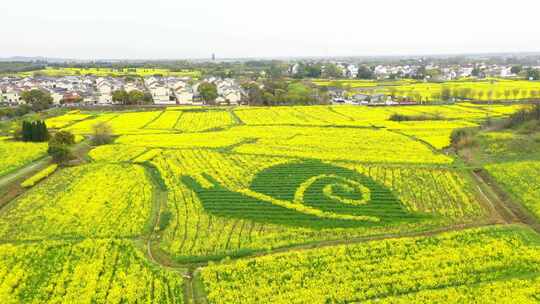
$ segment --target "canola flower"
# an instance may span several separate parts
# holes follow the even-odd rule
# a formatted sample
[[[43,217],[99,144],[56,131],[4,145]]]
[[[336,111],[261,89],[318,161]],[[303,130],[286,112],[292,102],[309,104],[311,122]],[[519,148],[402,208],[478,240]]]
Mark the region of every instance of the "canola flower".
[[[3,303],[183,303],[183,282],[181,276],[175,273],[161,269],[149,263],[144,255],[130,241],[110,240],[94,240],[89,239],[79,242],[49,241],[25,244],[0,244],[0,298]]]
[[[18,142],[4,139],[0,141],[0,176],[7,174],[20,168],[36,160],[45,156],[47,151],[47,143]]]
[[[3,214],[0,223],[0,238],[17,240],[42,239],[53,237],[126,237],[140,235],[147,229],[152,201],[153,189],[144,168],[135,165],[101,164],[93,164],[64,169],[30,190],[13,202],[13,206]]]
[[[31,177],[22,182],[21,185],[23,187],[28,188],[33,186],[50,175],[55,172],[58,167],[58,165],[56,164],[52,164],[37,173]]]
[[[505,288],[515,287],[516,298],[525,299],[524,303],[534,303],[539,287],[537,277],[522,278],[521,273],[540,274],[540,239],[532,231],[517,227],[507,228],[497,227],[449,233],[434,237],[408,238],[391,240],[375,241],[363,244],[347,245],[278,254],[211,265],[202,269],[202,278],[206,288],[209,303],[258,303],[262,301],[270,303],[343,303],[347,302],[390,303],[448,302],[455,303],[474,298],[466,292],[471,291],[476,302],[483,302],[505,294]],[[511,294],[506,294],[505,298],[509,299]]]

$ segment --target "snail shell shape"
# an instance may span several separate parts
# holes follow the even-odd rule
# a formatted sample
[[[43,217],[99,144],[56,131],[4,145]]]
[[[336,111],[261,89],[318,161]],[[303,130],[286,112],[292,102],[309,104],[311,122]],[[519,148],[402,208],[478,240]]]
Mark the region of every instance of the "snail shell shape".
[[[208,174],[203,176],[213,186],[203,187],[191,178],[185,176],[182,181],[196,192],[205,210],[215,215],[248,219],[265,222],[297,226],[306,226],[322,228],[339,227],[351,227],[369,225],[381,225],[391,221],[409,219],[415,217],[406,210],[390,190],[369,177],[352,170],[316,161],[303,161],[277,165],[264,169],[254,177],[248,189],[232,191],[222,186]]]
[[[331,179],[336,181],[334,183],[324,185],[322,192],[323,192],[324,196],[332,200],[351,205],[366,205],[371,199],[371,193],[370,189],[364,186],[359,182],[342,177],[332,174],[324,174],[312,177],[300,185],[294,196],[294,203],[301,204],[304,200],[304,196],[305,190],[309,188],[318,181],[322,179]],[[359,199],[343,197],[339,194],[340,190],[347,193],[355,193],[355,191],[360,195]]]
[[[378,223],[390,218],[406,218],[411,216],[398,199],[387,187],[356,171],[318,161],[302,161],[304,162],[282,164],[265,169],[255,176],[250,186],[249,193],[259,193],[259,199],[265,197],[267,201],[280,202],[290,202],[286,207],[302,212],[313,214],[323,219],[325,218],[339,220]]]

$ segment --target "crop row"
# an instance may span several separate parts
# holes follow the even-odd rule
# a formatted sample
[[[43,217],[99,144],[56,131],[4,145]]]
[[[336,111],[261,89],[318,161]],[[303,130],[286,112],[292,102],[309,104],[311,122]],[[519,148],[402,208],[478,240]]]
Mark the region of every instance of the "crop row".
[[[58,168],[58,164],[53,164],[48,166],[34,175],[22,182],[21,185],[23,187],[28,188],[33,186],[53,173]]]

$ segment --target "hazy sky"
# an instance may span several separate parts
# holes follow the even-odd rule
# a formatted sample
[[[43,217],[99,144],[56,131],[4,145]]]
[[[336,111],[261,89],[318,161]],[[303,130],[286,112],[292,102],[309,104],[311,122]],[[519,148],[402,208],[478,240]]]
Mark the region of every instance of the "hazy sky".
[[[213,53],[222,58],[227,57],[333,56],[356,55],[431,54],[436,53],[540,51],[540,1],[536,0],[297,0],[121,0],[0,0],[0,57],[15,56],[40,56],[90,59],[103,58],[155,59],[160,58],[208,58]]]

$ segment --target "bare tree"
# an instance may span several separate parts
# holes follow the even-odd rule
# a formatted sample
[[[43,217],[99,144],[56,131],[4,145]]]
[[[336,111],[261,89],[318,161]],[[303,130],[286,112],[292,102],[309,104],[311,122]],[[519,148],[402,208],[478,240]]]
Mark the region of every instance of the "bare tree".
[[[92,141],[94,145],[101,145],[108,144],[112,142],[112,137],[113,133],[112,128],[108,123],[104,122],[99,122],[92,126],[93,133],[92,140]]]

